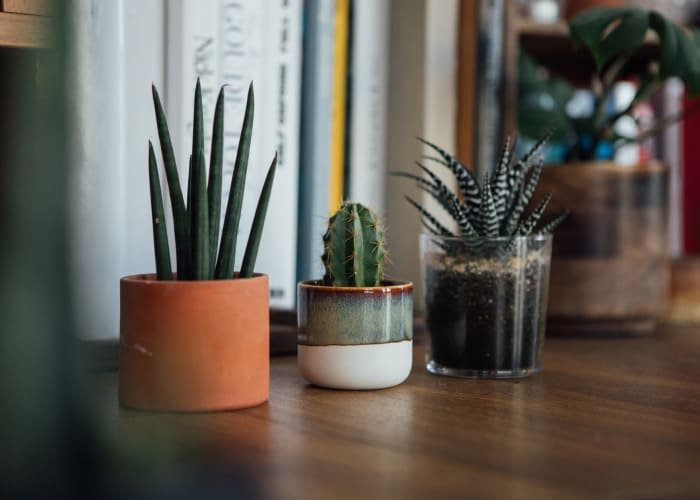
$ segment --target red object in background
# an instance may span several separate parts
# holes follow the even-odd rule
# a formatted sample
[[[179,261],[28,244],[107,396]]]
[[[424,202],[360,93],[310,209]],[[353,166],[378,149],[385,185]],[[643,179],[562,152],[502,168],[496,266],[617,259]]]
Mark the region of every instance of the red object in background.
[[[687,117],[682,123],[682,137],[683,149],[682,153],[683,177],[682,182],[683,204],[683,249],[686,254],[700,254],[700,110]],[[686,94],[684,101],[684,109],[688,109],[688,107],[700,98],[689,99]]]

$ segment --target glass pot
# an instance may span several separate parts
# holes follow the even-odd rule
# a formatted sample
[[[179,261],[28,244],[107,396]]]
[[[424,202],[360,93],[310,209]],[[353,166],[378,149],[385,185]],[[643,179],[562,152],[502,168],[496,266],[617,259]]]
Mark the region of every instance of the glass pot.
[[[448,238],[424,234],[420,236],[427,334],[426,364],[428,371],[434,374],[475,378],[511,378],[528,376],[541,370],[541,356],[544,339],[552,239],[551,235],[533,235],[525,237],[507,238],[502,237],[483,240],[476,245],[462,238]]]

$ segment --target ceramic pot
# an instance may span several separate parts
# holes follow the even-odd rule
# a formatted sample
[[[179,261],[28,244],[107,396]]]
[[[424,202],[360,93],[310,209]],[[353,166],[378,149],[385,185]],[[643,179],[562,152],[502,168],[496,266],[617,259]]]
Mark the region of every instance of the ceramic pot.
[[[468,239],[457,237],[439,237],[429,234],[421,234],[421,257],[425,295],[426,327],[428,335],[426,354],[426,369],[433,374],[471,378],[515,378],[528,376],[541,371],[542,349],[544,344],[552,236],[539,234],[516,237],[484,238],[477,247]]]
[[[269,393],[269,310],[268,279],[265,274],[243,279],[200,281],[157,281],[154,275],[133,275],[121,279],[121,303],[119,378],[119,398],[122,406],[144,410],[199,411],[238,409],[258,405],[266,401]]]
[[[318,281],[305,281],[298,284],[298,364],[303,377],[312,384],[333,389],[380,389],[400,384],[408,377],[412,365],[413,313],[412,286],[411,282],[385,281],[379,287],[342,287],[324,286]]]
[[[543,168],[534,200],[540,199],[547,192],[554,193],[550,209],[553,213],[567,209],[570,215],[557,230],[553,246],[548,325],[548,332],[581,335],[645,334],[653,332],[658,319],[667,313],[670,292],[670,261],[668,250],[668,170],[662,163],[651,162],[634,166],[620,166],[610,162],[581,162]]]

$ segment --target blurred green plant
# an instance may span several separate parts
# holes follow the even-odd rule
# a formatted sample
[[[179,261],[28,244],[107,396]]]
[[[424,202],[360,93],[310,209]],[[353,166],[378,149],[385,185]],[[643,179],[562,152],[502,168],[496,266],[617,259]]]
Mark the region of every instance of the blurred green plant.
[[[595,62],[596,68],[590,88],[594,96],[593,113],[585,117],[572,117],[567,114],[566,107],[576,89],[563,78],[550,75],[526,54],[521,53],[519,61],[519,90],[518,127],[521,134],[530,137],[539,137],[552,127],[555,131],[552,139],[568,144],[567,159],[572,161],[593,159],[600,144],[606,142],[612,144],[613,150],[623,145],[643,141],[700,108],[700,102],[680,113],[661,118],[632,138],[615,132],[615,125],[622,117],[629,116],[637,105],[647,101],[671,78],[680,78],[692,96],[700,93],[700,33],[697,29],[681,27],[657,12],[636,7],[602,8],[586,10],[569,21],[569,31],[575,45],[589,51]],[[632,100],[622,108],[610,114],[606,108],[612,97],[616,83],[631,76],[639,80],[639,86]],[[644,43],[649,30],[657,35],[659,48],[658,55],[651,57],[643,72],[631,73],[629,63]]]

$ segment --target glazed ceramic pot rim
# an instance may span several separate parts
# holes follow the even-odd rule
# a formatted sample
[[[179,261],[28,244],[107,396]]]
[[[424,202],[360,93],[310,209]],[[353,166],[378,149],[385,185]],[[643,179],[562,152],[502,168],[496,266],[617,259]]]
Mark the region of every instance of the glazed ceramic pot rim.
[[[382,280],[382,284],[378,286],[360,287],[334,286],[321,284],[321,280],[307,280],[299,282],[300,287],[311,290],[336,291],[361,293],[384,292],[410,290],[414,287],[412,281],[396,280]]]
[[[512,241],[545,242],[553,239],[553,234],[549,233],[545,234],[541,233],[535,233],[525,236],[509,236],[487,237],[482,237],[481,241],[485,243],[509,243]],[[421,239],[435,239],[447,242],[470,242],[469,237],[463,236],[444,236],[434,235],[430,233],[422,233],[419,235]]]
[[[151,285],[160,284],[166,284],[172,286],[199,285],[231,283],[244,283],[249,280],[254,280],[267,278],[267,275],[262,273],[254,273],[252,277],[248,278],[238,278],[206,280],[156,280],[156,273],[142,273],[122,277],[119,282],[131,284],[147,284]],[[174,278],[177,273],[173,273]],[[236,275],[239,273],[233,273]]]

